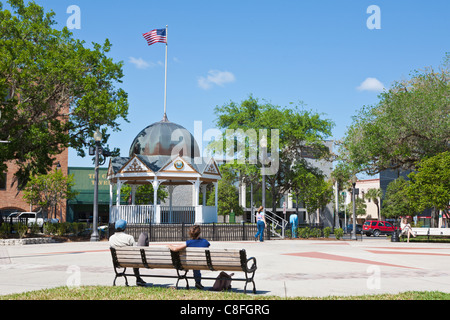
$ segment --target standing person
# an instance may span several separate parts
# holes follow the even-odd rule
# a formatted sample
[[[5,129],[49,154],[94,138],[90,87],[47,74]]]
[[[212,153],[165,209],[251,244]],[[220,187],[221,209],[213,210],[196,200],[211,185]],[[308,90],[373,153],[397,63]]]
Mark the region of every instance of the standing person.
[[[267,225],[265,217],[264,207],[262,206],[261,205],[257,211],[256,217],[257,223],[257,230],[258,230],[255,236],[255,241],[257,241],[259,235],[260,241],[261,242],[265,241],[264,240],[264,230]]]
[[[116,221],[115,226],[115,233],[109,238],[109,242],[110,246],[115,247],[134,246],[138,245],[139,246],[143,246],[148,245],[148,236],[145,234],[141,234],[139,238],[139,242],[136,244],[133,236],[125,233],[125,231],[127,224],[126,220],[121,219]],[[139,268],[133,268],[134,273],[136,278],[136,286],[145,286],[146,282],[142,279],[140,275]]]
[[[186,241],[186,243],[178,246],[170,245],[169,244],[169,249],[176,252],[184,249],[187,247],[209,247],[210,243],[205,239],[201,238],[200,237],[201,230],[199,225],[195,225],[190,229],[189,234],[191,238],[191,239]],[[201,283],[201,274],[200,270],[193,270],[195,282],[195,287],[198,289],[204,289],[203,285]]]

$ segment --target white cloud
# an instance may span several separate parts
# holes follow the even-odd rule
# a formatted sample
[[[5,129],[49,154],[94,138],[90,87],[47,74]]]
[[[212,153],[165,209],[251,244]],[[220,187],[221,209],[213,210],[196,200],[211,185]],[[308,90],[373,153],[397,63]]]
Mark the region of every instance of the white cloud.
[[[227,83],[231,83],[235,81],[235,77],[233,73],[226,71],[212,70],[211,69],[206,77],[199,77],[198,82],[199,87],[205,90],[211,89],[210,88],[214,85],[223,86]]]
[[[139,69],[146,69],[149,67],[154,66],[154,63],[150,63],[146,61],[141,58],[130,57],[129,60],[129,62],[133,64]]]
[[[385,87],[384,86],[378,79],[369,77],[370,78],[366,78],[357,88],[359,91],[374,91],[379,92],[383,91]]]

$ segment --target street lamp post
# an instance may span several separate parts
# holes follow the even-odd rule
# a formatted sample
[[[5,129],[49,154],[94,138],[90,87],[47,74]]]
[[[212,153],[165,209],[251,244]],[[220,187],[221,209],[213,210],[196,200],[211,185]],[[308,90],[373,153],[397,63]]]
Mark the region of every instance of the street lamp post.
[[[267,138],[264,136],[263,136],[260,141],[260,145],[262,149],[262,157],[261,161],[262,165],[262,205],[265,211],[266,207],[266,203],[265,190],[266,192],[265,183],[265,166],[267,147]]]
[[[102,134],[101,134],[98,129],[94,134],[95,148],[95,173],[94,190],[94,194],[93,217],[93,228],[90,240],[93,241],[99,241],[98,224],[98,180],[99,158],[99,152],[100,142],[102,139]]]
[[[352,231],[351,240],[357,240],[356,235],[356,208],[355,195],[356,187],[355,189],[357,178],[358,177],[354,176],[352,178],[352,195],[353,211],[352,215],[353,225]]]

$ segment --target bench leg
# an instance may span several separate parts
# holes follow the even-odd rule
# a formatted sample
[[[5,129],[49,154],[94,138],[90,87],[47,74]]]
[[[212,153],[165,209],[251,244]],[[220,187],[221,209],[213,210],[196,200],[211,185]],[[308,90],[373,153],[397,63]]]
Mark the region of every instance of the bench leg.
[[[185,270],[184,275],[181,275],[178,269],[177,270],[178,277],[176,285],[176,289],[178,289],[178,284],[181,279],[185,279],[186,281],[186,289],[190,290],[189,289],[189,285],[188,280],[186,276],[188,271],[186,271]]]
[[[117,272],[116,268],[115,271],[116,275],[113,282],[113,286],[116,286],[116,281],[118,277],[124,277],[125,279],[125,285],[128,286],[129,286],[128,283],[127,278],[125,274],[126,270],[126,268],[124,268],[123,272]]]
[[[246,282],[244,288],[244,295],[246,292],[246,288],[248,283],[251,282],[253,285],[253,293],[256,294],[256,288],[254,280],[254,272],[252,273],[250,278],[248,277],[248,273],[246,272],[245,274],[246,278]]]

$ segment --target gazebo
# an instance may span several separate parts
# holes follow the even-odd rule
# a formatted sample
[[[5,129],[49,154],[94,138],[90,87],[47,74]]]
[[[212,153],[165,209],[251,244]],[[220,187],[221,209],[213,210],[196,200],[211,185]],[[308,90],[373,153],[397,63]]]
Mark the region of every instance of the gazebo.
[[[182,126],[170,122],[165,115],[162,120],[148,126],[137,135],[131,145],[128,157],[115,157],[110,160],[107,177],[110,182],[110,224],[119,219],[124,219],[131,223],[210,223],[217,222],[218,181],[222,178],[217,164],[213,158],[201,157],[199,147],[192,134]],[[135,205],[135,195],[137,186],[151,184],[153,188],[153,205]],[[182,205],[172,206],[173,191],[176,186],[192,186],[186,190],[192,190],[192,202]],[[160,186],[167,186],[169,197],[168,205],[157,204],[157,191]],[[131,185],[131,203],[126,205],[120,204],[121,194],[121,189],[124,184]],[[213,183],[215,192],[215,206],[206,206],[206,186]],[[201,190],[203,194],[203,204],[199,205],[199,197]],[[113,203],[114,194],[112,193],[116,185],[116,204]]]

